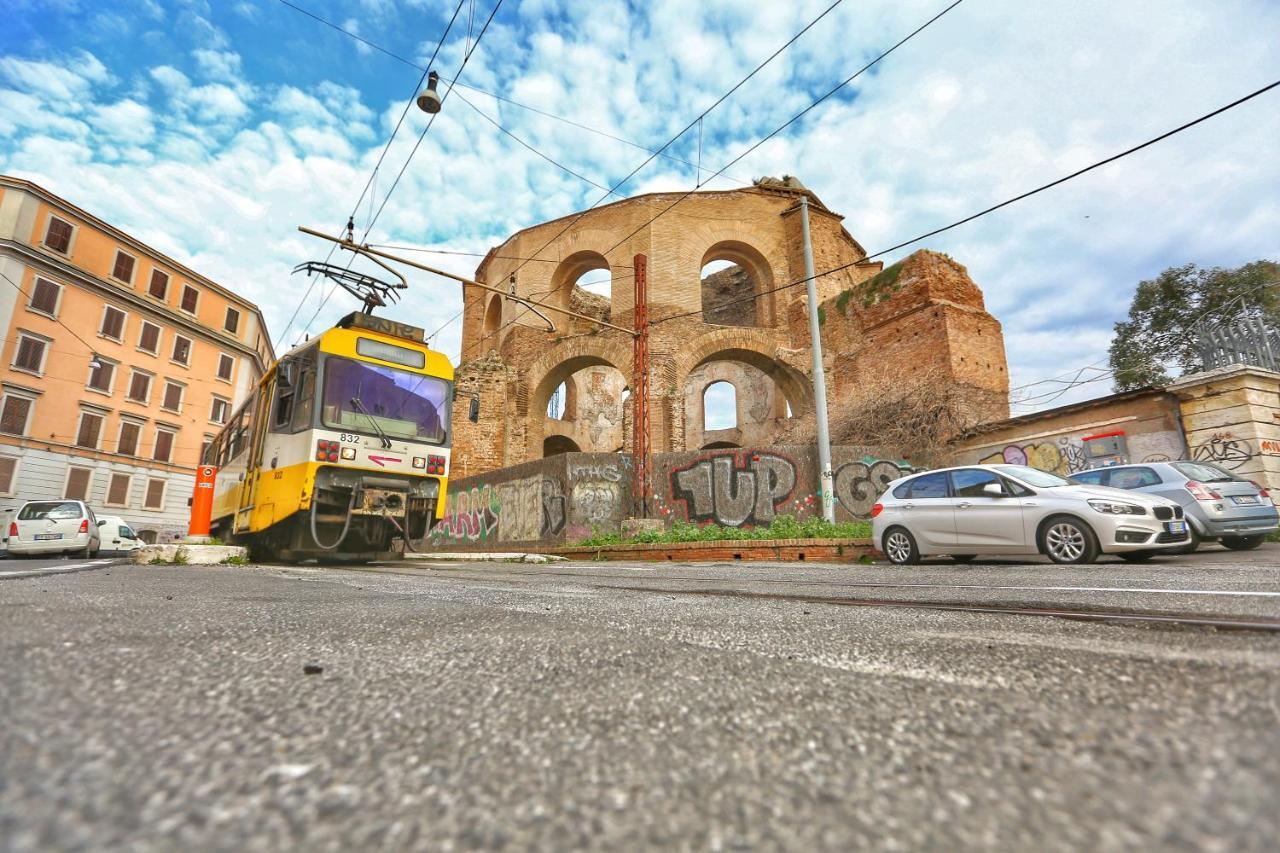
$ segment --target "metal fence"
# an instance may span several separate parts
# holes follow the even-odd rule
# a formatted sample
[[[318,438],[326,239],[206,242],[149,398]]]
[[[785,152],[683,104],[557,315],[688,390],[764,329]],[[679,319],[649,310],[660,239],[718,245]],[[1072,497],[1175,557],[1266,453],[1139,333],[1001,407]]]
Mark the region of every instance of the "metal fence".
[[[1271,328],[1258,316],[1245,316],[1232,321],[1211,326],[1203,326],[1198,329],[1199,346],[1205,370],[1237,364],[1255,365],[1268,370],[1280,371],[1280,331]]]

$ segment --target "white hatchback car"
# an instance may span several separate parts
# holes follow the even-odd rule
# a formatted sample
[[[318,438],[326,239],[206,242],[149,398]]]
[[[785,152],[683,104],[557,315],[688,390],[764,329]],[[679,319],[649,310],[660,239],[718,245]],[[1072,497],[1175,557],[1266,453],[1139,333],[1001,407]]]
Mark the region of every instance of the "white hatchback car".
[[[23,556],[36,556],[65,553],[83,557],[96,556],[101,546],[101,537],[96,517],[87,504],[78,500],[46,500],[25,502],[10,522],[7,541],[8,555],[12,557]]]
[[[1080,485],[1038,469],[1014,465],[975,465],[926,472],[895,480],[872,508],[873,541],[896,564],[915,564],[922,556],[945,555],[964,563],[979,555],[1044,555],[1058,563],[1090,563],[1102,553],[1113,553],[1129,561],[1145,560],[1163,550],[1175,549],[1188,543],[1188,530],[1182,508],[1175,502],[1152,495],[1098,486]]]

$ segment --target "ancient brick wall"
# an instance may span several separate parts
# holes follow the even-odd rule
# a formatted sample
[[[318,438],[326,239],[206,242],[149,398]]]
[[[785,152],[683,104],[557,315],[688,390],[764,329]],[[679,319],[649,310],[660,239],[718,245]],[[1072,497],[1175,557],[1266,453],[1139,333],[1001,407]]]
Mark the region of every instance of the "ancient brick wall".
[[[834,419],[858,404],[867,373],[887,368],[938,370],[989,395],[989,418],[1007,417],[1007,372],[999,323],[986,312],[981,293],[962,266],[943,256],[922,250],[887,269],[871,261],[834,212],[794,180],[764,179],[748,189],[696,193],[672,207],[680,194],[663,193],[641,196],[524,229],[490,252],[475,273],[478,281],[631,328],[635,316],[633,256],[644,253],[648,260],[651,443],[655,452],[695,451],[710,446],[813,442],[812,364],[805,290],[804,275],[799,199],[808,197],[815,270],[848,267],[817,279],[830,411]],[[581,395],[582,372],[608,366],[628,384],[633,380],[631,335],[582,320],[544,311],[552,325],[525,307],[472,286],[464,288],[463,354],[455,412],[454,455],[481,470],[538,459],[548,452],[569,449],[613,450],[613,437],[622,431],[621,446],[630,449],[628,386],[598,398],[615,412],[593,412],[590,421],[609,424],[609,437],[582,444],[582,425],[548,418],[547,402],[562,382]],[[739,416],[734,430],[705,430],[702,391],[715,377],[733,382]],[[607,302],[575,285],[585,273],[612,282]],[[481,391],[482,424],[467,422],[468,392]],[[702,269],[715,261],[730,265],[704,279]],[[732,302],[745,289],[755,295],[749,302]]]

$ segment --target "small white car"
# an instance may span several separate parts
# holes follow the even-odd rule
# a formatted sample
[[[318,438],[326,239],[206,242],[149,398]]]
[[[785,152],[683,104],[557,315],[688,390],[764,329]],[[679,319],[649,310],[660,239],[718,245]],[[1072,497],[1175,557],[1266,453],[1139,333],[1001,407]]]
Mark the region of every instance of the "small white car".
[[[7,541],[8,555],[12,557],[25,556],[37,556],[66,553],[85,558],[95,556],[101,548],[101,537],[96,517],[87,504],[78,500],[64,499],[60,500],[26,501],[10,521]]]
[[[924,556],[945,555],[964,563],[979,555],[1045,555],[1057,563],[1091,563],[1102,553],[1115,554],[1126,560],[1140,561],[1187,544],[1190,536],[1181,505],[1162,497],[1106,487],[1082,485],[1037,469],[1015,465],[973,465],[921,473],[895,480],[871,510],[874,542],[895,564],[915,564]]]
[[[118,516],[99,516],[97,522],[100,533],[102,552],[111,552],[118,555],[127,554],[139,548],[143,544],[135,532],[124,519]]]

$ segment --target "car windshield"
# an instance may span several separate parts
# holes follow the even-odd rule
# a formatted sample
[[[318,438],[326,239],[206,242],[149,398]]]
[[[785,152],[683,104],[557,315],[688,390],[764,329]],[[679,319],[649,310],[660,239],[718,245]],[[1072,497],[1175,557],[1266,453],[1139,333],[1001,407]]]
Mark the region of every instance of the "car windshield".
[[[34,502],[26,504],[20,511],[18,515],[18,520],[61,520],[80,519],[83,514],[79,503],[70,502]]]
[[[991,467],[997,471],[1032,486],[1047,488],[1074,485],[1071,481],[1045,471],[1027,466],[1013,465],[996,465]]]
[[[1236,476],[1214,465],[1208,463],[1176,462],[1172,466],[1180,473],[1192,480],[1203,482],[1226,482],[1238,479]]]
[[[380,431],[391,437],[440,443],[446,438],[449,384],[441,379],[390,367],[335,357],[326,360],[322,414],[323,423],[330,428],[376,434]]]

